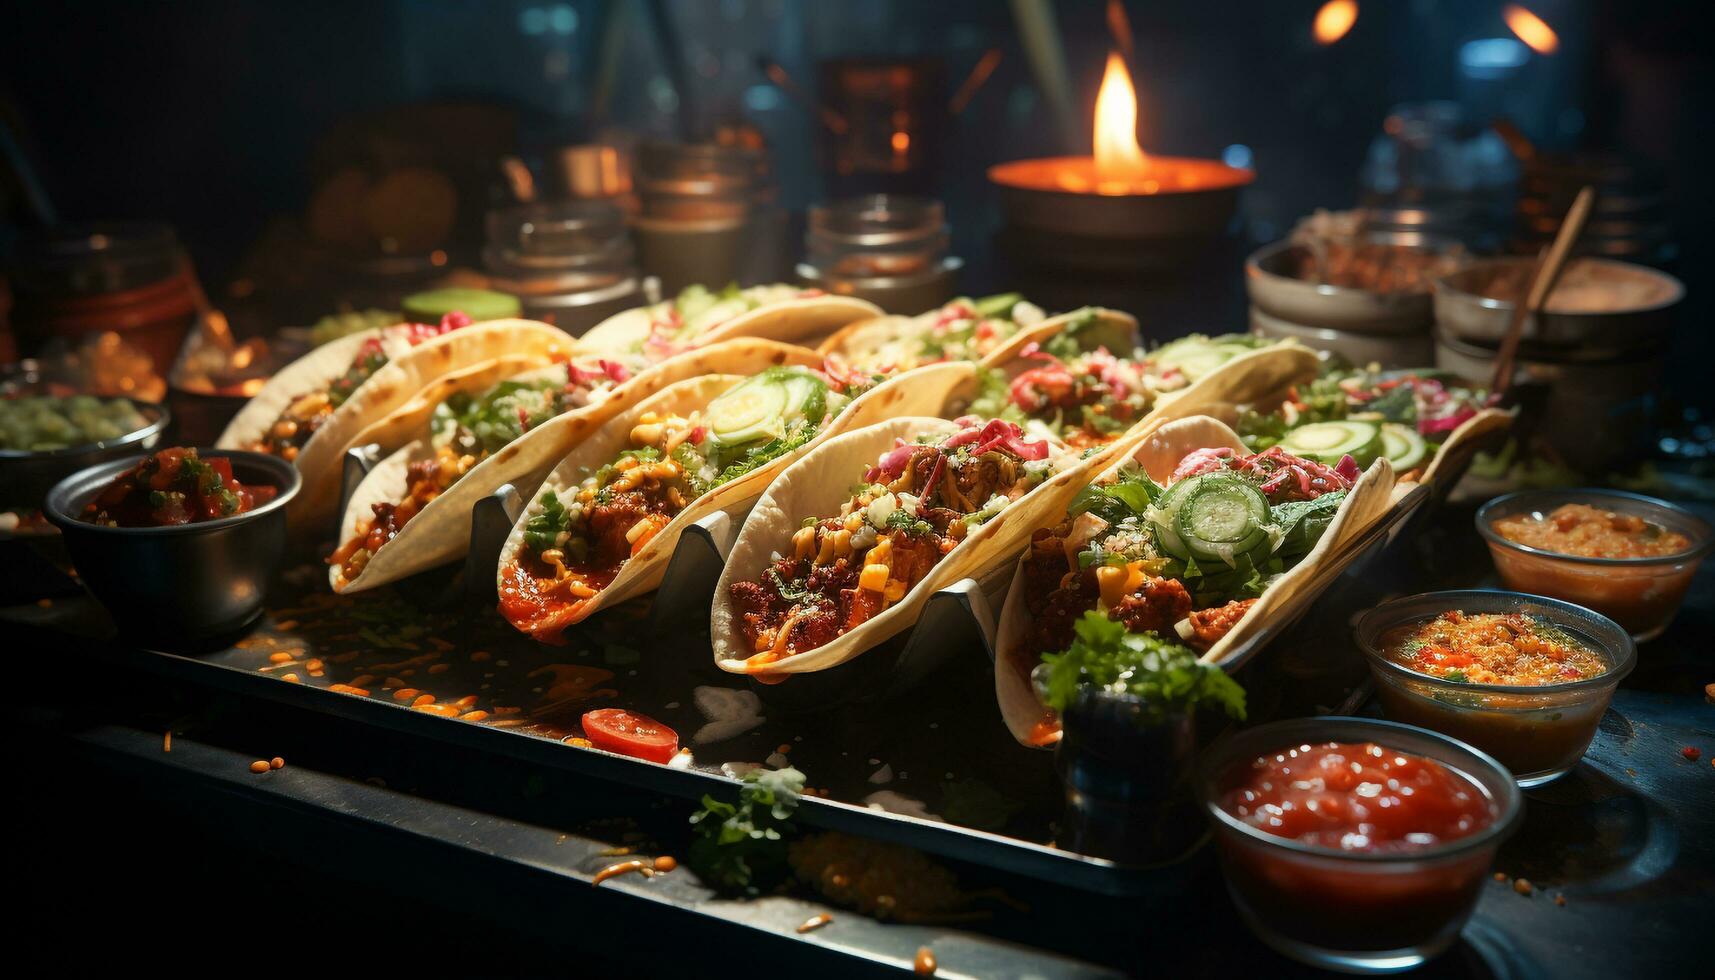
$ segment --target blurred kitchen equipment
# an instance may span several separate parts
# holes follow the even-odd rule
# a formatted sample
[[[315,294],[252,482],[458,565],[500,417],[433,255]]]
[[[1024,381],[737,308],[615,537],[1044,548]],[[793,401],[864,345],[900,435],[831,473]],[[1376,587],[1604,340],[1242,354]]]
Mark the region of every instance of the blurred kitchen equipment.
[[[1594,360],[1581,357],[1575,349],[1544,349],[1530,342],[1521,343],[1515,360],[1513,388],[1528,420],[1514,429],[1528,429],[1573,468],[1586,473],[1603,474],[1649,451],[1658,388],[1664,367],[1665,347],[1648,345],[1625,357],[1605,354]],[[1435,333],[1435,365],[1475,384],[1488,384],[1496,369],[1496,349],[1453,338],[1440,326]]]
[[[1482,252],[1498,245],[1509,219],[1519,165],[1504,139],[1490,127],[1469,121],[1457,102],[1432,101],[1396,105],[1383,122],[1382,131],[1372,142],[1360,174],[1360,204],[1370,215],[1368,226],[1375,231],[1423,235],[1460,241]]]
[[[634,205],[630,161],[620,147],[604,144],[575,144],[557,148],[552,154],[550,160],[558,194],[575,199],[619,199]]]
[[[1595,190],[1586,186],[1578,195],[1560,226],[1553,243],[1547,250],[1534,273],[1524,300],[1514,306],[1508,328],[1500,343],[1490,390],[1494,397],[1503,399],[1513,379],[1513,367],[1526,320],[1540,310],[1565,267],[1573,248],[1583,231],[1595,202]]]
[[[938,58],[832,58],[819,62],[816,107],[824,125],[817,128],[819,161],[831,196],[838,198],[863,193],[926,193],[938,179],[948,122],[968,105],[1002,59],[998,48],[986,51],[952,97],[948,97],[945,64]],[[777,64],[769,63],[769,78],[800,102],[805,99]]]
[[[1673,310],[1686,293],[1680,280],[1644,266],[1596,258],[1573,258],[1542,309],[1524,323],[1522,339],[1539,350],[1578,352],[1586,356],[1623,356],[1665,344],[1673,327]],[[1499,347],[1519,296],[1525,293],[1535,262],[1532,258],[1512,257],[1481,261],[1438,280],[1433,299],[1436,320],[1447,335],[1476,345]]]
[[[786,212],[778,205],[778,191],[761,138],[740,133],[725,143],[685,144],[646,141],[640,148],[635,172],[641,211],[632,223],[640,265],[645,273],[659,277],[666,292],[673,293],[693,283],[719,287],[729,283],[752,284],[777,281],[787,276]]]
[[[21,238],[11,275],[16,305],[11,317],[22,354],[39,352],[50,340],[59,339],[71,348],[96,335],[111,332],[147,354],[156,375],[166,374],[196,313],[200,286],[173,229],[166,224],[133,222],[61,226]]]
[[[1584,152],[1558,155],[1535,154],[1524,160],[1516,207],[1512,251],[1532,255],[1555,237],[1560,217],[1569,208],[1580,187],[1595,186],[1599,196],[1593,213],[1574,254],[1627,260],[1660,267],[1671,265],[1678,253],[1672,230],[1663,176],[1656,170],[1614,154]]]
[[[934,199],[888,195],[869,195],[810,207],[806,237],[807,259],[796,268],[803,282],[837,294],[854,296],[876,303],[889,313],[914,314],[937,307],[956,294],[961,259],[947,255],[948,231],[942,203]]]
[[[556,202],[537,202],[492,209],[487,216],[487,241],[482,254],[490,288],[512,294],[521,301],[525,317],[552,323],[577,336],[612,314],[645,302],[624,212],[618,204],[608,199]]]

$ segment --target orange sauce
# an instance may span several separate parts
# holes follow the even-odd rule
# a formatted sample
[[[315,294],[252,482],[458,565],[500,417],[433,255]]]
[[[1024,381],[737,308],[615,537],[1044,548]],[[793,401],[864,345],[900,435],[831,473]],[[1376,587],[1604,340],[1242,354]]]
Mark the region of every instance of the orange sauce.
[[[611,878],[630,873],[639,873],[647,875],[652,871],[642,859],[632,859],[607,866],[596,873],[592,883],[598,885]]]

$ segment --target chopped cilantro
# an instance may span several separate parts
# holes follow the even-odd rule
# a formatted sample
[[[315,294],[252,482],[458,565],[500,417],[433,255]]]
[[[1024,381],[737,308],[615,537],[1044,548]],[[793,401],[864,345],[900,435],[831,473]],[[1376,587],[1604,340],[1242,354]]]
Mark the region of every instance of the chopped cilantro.
[[[553,491],[546,491],[540,499],[541,512],[526,521],[524,535],[525,546],[536,556],[556,546],[558,535],[569,530],[569,514]]]
[[[1230,718],[1245,718],[1245,691],[1219,667],[1201,662],[1190,648],[1156,634],[1128,632],[1124,625],[1092,610],[1074,624],[1075,640],[1065,652],[1044,654],[1047,704],[1061,712],[1071,705],[1081,688],[1089,687],[1136,696],[1144,702],[1148,719],[1154,721],[1207,704],[1222,709]]]
[[[785,840],[795,832],[791,820],[800,801],[805,781],[804,774],[793,767],[776,770],[758,769],[746,774],[735,804],[704,795],[701,810],[690,817],[694,836],[687,855],[692,867],[704,881],[728,892],[755,894],[785,878],[789,870]]]

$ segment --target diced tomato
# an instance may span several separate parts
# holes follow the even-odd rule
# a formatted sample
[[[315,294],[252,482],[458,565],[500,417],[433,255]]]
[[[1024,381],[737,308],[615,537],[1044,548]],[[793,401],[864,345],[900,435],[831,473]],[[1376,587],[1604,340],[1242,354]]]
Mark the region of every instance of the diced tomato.
[[[612,752],[661,763],[669,762],[678,751],[678,735],[673,729],[646,716],[615,708],[604,708],[585,713],[582,718],[582,727],[585,735],[595,747]]]
[[[841,590],[849,595],[849,614],[844,628],[848,631],[855,628],[881,611],[884,605],[882,593],[860,588],[852,590]]]

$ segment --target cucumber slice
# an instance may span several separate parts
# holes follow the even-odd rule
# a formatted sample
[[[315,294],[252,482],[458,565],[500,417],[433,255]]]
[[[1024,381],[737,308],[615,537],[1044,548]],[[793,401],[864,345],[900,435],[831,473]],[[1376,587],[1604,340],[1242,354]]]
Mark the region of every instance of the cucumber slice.
[[[972,305],[980,318],[1005,318],[1011,311],[1023,298],[1021,294],[1014,292],[985,297],[973,301]]]
[[[788,416],[803,418],[813,423],[821,421],[826,412],[829,391],[826,382],[807,371],[796,369],[783,369],[776,374],[788,392]]]
[[[1216,370],[1235,358],[1256,349],[1253,344],[1237,338],[1210,338],[1199,335],[1192,335],[1165,345],[1155,351],[1151,359],[1164,368],[1177,368],[1189,379],[1194,381]]]
[[[730,444],[778,436],[784,429],[784,418],[792,401],[787,386],[763,374],[750,378],[710,401],[704,415],[711,436],[720,442]]]
[[[814,424],[822,422],[827,410],[828,387],[820,377],[800,368],[772,368],[742,382],[710,402],[705,412],[705,420],[714,441],[728,446],[781,437],[795,420],[804,419]]]
[[[1396,471],[1403,472],[1414,469],[1423,463],[1428,454],[1428,444],[1414,427],[1396,423],[1384,423],[1381,427],[1381,437],[1383,445],[1383,454],[1390,462]]]
[[[1365,468],[1383,454],[1382,426],[1374,422],[1349,419],[1308,424],[1288,431],[1278,444],[1286,452],[1329,465],[1336,465],[1344,455],[1351,455],[1360,468]]]
[[[1211,473],[1182,482],[1192,484],[1183,494],[1183,502],[1173,514],[1173,530],[1191,557],[1203,561],[1219,560],[1230,566],[1235,566],[1237,556],[1250,553],[1268,544],[1271,530],[1270,509],[1266,496],[1253,484],[1235,474]]]

